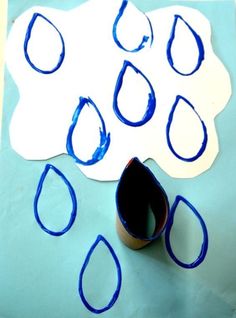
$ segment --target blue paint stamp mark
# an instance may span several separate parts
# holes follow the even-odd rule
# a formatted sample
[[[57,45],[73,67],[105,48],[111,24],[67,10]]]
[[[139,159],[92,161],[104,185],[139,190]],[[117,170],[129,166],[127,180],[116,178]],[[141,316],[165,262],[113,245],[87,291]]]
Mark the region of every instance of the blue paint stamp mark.
[[[205,124],[198,114],[195,110],[193,105],[184,97],[179,95],[177,95],[176,99],[170,112],[166,128],[166,133],[167,143],[169,148],[174,155],[179,159],[188,162],[192,162],[196,160],[203,154],[205,150],[207,145],[208,139],[207,129]],[[172,144],[170,136],[170,131],[176,109],[178,105],[181,100],[185,101],[185,105],[189,106],[193,111],[196,115],[201,123],[202,128],[203,132],[203,138],[202,143],[199,150],[198,151],[194,156],[186,158],[177,153]]]
[[[128,0],[123,0],[123,1],[119,10],[118,14],[115,19],[113,26],[113,30],[112,32],[114,41],[120,49],[125,50],[123,51],[134,53],[138,52],[144,48],[145,48],[146,43],[150,40],[150,48],[152,45],[154,36],[153,34],[153,30],[151,22],[149,18],[144,14],[148,22],[150,29],[150,36],[144,35],[140,44],[135,48],[131,50],[124,47],[126,46],[122,45],[118,38],[117,33],[117,28],[118,24],[124,13],[128,4]]]
[[[94,312],[92,313],[100,314],[110,309],[114,305],[118,298],[120,292],[122,280],[122,276],[121,267],[118,258],[109,242],[101,235],[98,235],[97,239],[96,240],[91,247],[86,257],[79,275],[79,279],[78,290],[80,296],[83,303],[89,311]],[[109,251],[115,263],[115,264],[117,271],[117,285],[113,295],[112,295],[111,299],[107,305],[102,308],[97,309],[90,305],[86,298],[84,294],[83,287],[83,277],[86,269],[89,264],[90,259],[95,249],[99,243],[99,242],[103,242],[105,244]]]
[[[42,230],[51,235],[56,236],[60,236],[66,233],[72,226],[75,220],[77,212],[77,202],[75,192],[71,184],[61,171],[51,164],[46,164],[45,168],[40,178],[37,188],[34,200],[34,212],[35,218]],[[54,171],[62,180],[65,184],[67,187],[71,198],[72,204],[72,211],[70,217],[70,219],[66,227],[60,231],[52,231],[45,226],[42,222],[39,215],[38,208],[38,204],[43,187],[43,185],[48,173],[50,170]]]
[[[136,127],[141,126],[147,123],[152,117],[155,111],[156,105],[156,99],[154,90],[151,83],[145,75],[136,67],[129,61],[125,60],[122,68],[118,76],[114,92],[113,103],[113,108],[114,112],[119,120],[125,124],[131,126]],[[134,122],[129,120],[123,116],[119,108],[118,101],[118,97],[121,90],[122,89],[123,81],[125,74],[129,68],[133,70],[136,74],[142,76],[142,77],[146,82],[149,87],[150,92],[148,95],[148,101],[145,114],[144,114],[143,118],[139,121]]]
[[[167,58],[170,65],[175,72],[183,76],[189,76],[194,74],[200,67],[204,59],[204,46],[202,41],[201,38],[191,26],[179,15],[175,15],[173,24],[169,40],[167,44]],[[195,67],[192,71],[188,73],[184,73],[179,70],[175,67],[174,62],[171,51],[173,42],[174,42],[175,38],[176,27],[179,20],[181,20],[186,26],[192,34],[195,39],[198,49],[198,59]]]
[[[80,101],[73,115],[72,122],[71,126],[69,128],[66,145],[68,154],[74,158],[77,163],[87,166],[92,165],[103,159],[103,158],[108,150],[110,143],[110,133],[107,134],[104,120],[98,108],[91,98],[80,97]],[[79,158],[75,153],[72,140],[73,134],[78,121],[79,116],[86,104],[88,107],[92,106],[96,112],[101,122],[101,126],[99,130],[100,134],[100,143],[99,145],[94,152],[91,158],[86,161]]]
[[[175,200],[170,210],[169,218],[167,224],[165,234],[165,240],[166,246],[168,253],[174,262],[180,266],[187,269],[191,269],[196,267],[201,264],[204,260],[206,256],[208,248],[208,233],[206,225],[203,219],[199,213],[196,209],[188,200],[183,197],[179,195],[177,195]],[[172,249],[170,241],[170,234],[173,224],[174,220],[174,216],[177,208],[180,201],[181,201],[187,205],[197,218],[202,228],[203,234],[203,240],[201,248],[199,255],[196,260],[191,263],[185,263],[179,260],[175,255]]]
[[[32,18],[28,26],[24,42],[24,54],[27,61],[32,68],[36,71],[43,74],[50,74],[56,72],[61,66],[64,60],[65,56],[65,45],[63,37],[61,33],[55,25],[47,18],[43,15],[39,13],[34,13]],[[38,18],[41,18],[47,22],[51,26],[55,29],[59,36],[61,41],[62,49],[61,54],[60,52],[59,58],[57,64],[53,68],[49,70],[45,70],[41,69],[38,67],[32,62],[28,52],[28,45],[31,38],[33,28],[35,23]]]

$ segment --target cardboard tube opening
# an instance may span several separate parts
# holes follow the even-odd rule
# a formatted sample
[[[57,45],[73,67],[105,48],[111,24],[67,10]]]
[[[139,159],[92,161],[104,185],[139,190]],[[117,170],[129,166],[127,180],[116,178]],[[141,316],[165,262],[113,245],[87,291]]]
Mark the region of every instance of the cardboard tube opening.
[[[118,185],[116,195],[117,213],[116,224],[117,232],[122,242],[132,249],[138,249],[143,247],[159,237],[165,228],[168,217],[169,209],[169,205],[167,196],[163,188],[149,169],[140,162],[137,158],[133,158],[128,164],[124,170]]]

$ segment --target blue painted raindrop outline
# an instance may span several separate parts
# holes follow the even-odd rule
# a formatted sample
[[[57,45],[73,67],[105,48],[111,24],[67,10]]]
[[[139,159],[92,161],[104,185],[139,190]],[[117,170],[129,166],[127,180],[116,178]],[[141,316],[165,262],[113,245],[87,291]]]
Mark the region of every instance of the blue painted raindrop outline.
[[[45,168],[39,180],[39,181],[34,199],[34,215],[37,222],[38,223],[42,230],[51,235],[56,236],[60,236],[64,234],[68,231],[69,231],[73,224],[75,220],[77,213],[77,201],[75,192],[71,184],[62,172],[57,168],[51,164],[46,164]],[[63,180],[67,187],[69,191],[71,197],[72,203],[72,210],[71,214],[70,219],[67,225],[63,230],[59,231],[52,231],[47,228],[42,222],[39,216],[38,207],[38,203],[45,179],[50,169],[52,170]]]
[[[118,76],[114,92],[113,99],[113,110],[118,119],[125,124],[133,127],[137,127],[141,126],[145,124],[153,117],[156,107],[156,101],[155,92],[150,81],[148,79],[142,72],[129,61],[125,60],[123,64],[122,68]],[[136,73],[141,75],[146,81],[149,86],[150,90],[148,102],[147,106],[146,111],[142,119],[142,120],[135,122],[129,120],[124,117],[121,113],[118,106],[118,96],[120,91],[122,87],[123,79],[124,75],[127,70],[128,67],[131,67]]]
[[[173,204],[170,210],[169,216],[166,227],[165,232],[165,243],[167,251],[169,255],[176,264],[186,269],[192,269],[200,265],[204,260],[206,256],[208,248],[208,233],[206,225],[203,219],[199,213],[193,205],[185,198],[180,195],[177,195]],[[180,201],[184,202],[192,211],[194,213],[201,225],[203,234],[203,241],[202,243],[200,252],[196,260],[191,263],[185,263],[179,260],[175,255],[172,249],[170,241],[170,233],[173,225],[175,212],[178,205]]]
[[[166,137],[168,146],[172,153],[179,159],[188,162],[192,162],[196,160],[203,154],[205,150],[207,145],[208,139],[207,129],[205,124],[199,115],[196,111],[193,105],[184,97],[180,95],[177,95],[176,98],[169,115],[168,120],[166,127]],[[171,142],[170,137],[170,130],[173,119],[174,113],[178,104],[180,99],[181,99],[189,106],[190,106],[199,119],[201,123],[203,131],[204,136],[203,139],[202,144],[197,154],[191,157],[187,158],[180,156],[174,149]]]
[[[183,19],[181,15],[174,15],[174,22],[172,28],[170,37],[167,44],[167,48],[166,52],[168,61],[173,70],[180,75],[185,76],[189,76],[194,74],[200,67],[205,57],[204,46],[202,41],[201,38],[191,26]],[[175,32],[178,19],[181,19],[189,29],[192,33],[196,41],[198,48],[199,53],[198,60],[196,66],[192,71],[188,73],[184,73],[180,72],[176,67],[175,69],[174,62],[172,57],[171,50],[172,44],[175,38]]]
[[[33,15],[31,20],[27,28],[27,29],[24,42],[24,54],[27,61],[32,68],[36,71],[43,74],[51,74],[57,71],[61,66],[64,60],[65,56],[65,43],[62,35],[58,28],[47,18],[43,15],[41,13],[35,12]],[[42,18],[46,21],[56,30],[60,37],[62,45],[62,50],[60,54],[59,59],[56,66],[53,69],[49,70],[44,70],[37,67],[31,60],[28,53],[28,44],[31,37],[32,30],[35,22],[38,17]]]
[[[101,114],[98,108],[91,98],[80,97],[80,100],[78,105],[73,115],[72,119],[72,123],[70,127],[69,128],[67,137],[66,146],[68,154],[74,158],[77,163],[82,164],[87,166],[92,165],[103,159],[110,145],[110,133],[107,134],[106,129],[105,123]],[[86,161],[79,159],[76,155],[73,148],[72,138],[74,130],[76,126],[78,119],[79,116],[82,110],[85,105],[89,106],[92,105],[98,115],[102,125],[102,129],[101,127],[99,127],[100,133],[100,144],[95,151],[92,156],[92,158]]]
[[[102,235],[98,235],[96,241],[94,242],[89,250],[81,269],[79,276],[78,289],[79,294],[83,303],[89,311],[94,312],[92,313],[100,314],[105,311],[109,310],[114,305],[117,300],[119,296],[120,291],[122,282],[122,273],[120,263],[114,251],[114,250],[110,244]],[[106,245],[110,252],[114,260],[116,266],[117,272],[117,286],[115,291],[109,303],[105,306],[103,308],[97,309],[91,306],[86,299],[86,298],[83,291],[83,276],[86,269],[88,265],[90,258],[100,241],[101,241]]]
[[[118,39],[117,34],[117,26],[127,6],[128,2],[128,0],[123,0],[123,1],[119,10],[118,15],[117,15],[113,24],[113,28],[112,33],[114,41],[120,49],[124,50],[124,51],[132,53],[136,53],[145,48],[145,43],[147,43],[150,37],[150,46],[151,48],[154,38],[153,28],[150,19],[146,15],[144,12],[145,17],[146,17],[150,27],[151,36],[144,35],[142,41],[137,48],[135,48],[132,50],[127,49],[122,45]]]

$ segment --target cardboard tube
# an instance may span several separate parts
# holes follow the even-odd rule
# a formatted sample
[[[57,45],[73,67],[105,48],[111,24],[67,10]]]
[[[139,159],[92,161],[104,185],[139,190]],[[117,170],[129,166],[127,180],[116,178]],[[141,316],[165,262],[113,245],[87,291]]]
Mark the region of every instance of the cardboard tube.
[[[124,244],[130,248],[136,250],[134,249],[139,249],[143,247],[148,244],[149,244],[150,241],[136,238],[130,234],[129,233],[126,229],[121,222],[119,217],[117,213],[116,220],[116,229],[119,236],[119,237]]]
[[[116,198],[117,211],[116,222],[116,229],[121,241],[131,249],[139,249],[145,246],[159,237],[165,228],[167,222],[169,211],[169,205],[167,196],[164,190],[151,171],[136,158],[133,158],[128,164],[124,170],[117,187]],[[147,230],[148,214],[151,208],[155,224],[152,234],[149,234]]]

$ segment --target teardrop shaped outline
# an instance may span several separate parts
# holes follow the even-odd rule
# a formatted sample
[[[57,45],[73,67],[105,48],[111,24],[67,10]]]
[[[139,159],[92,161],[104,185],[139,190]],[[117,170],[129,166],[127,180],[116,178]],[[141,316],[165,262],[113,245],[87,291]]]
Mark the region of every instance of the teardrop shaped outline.
[[[174,22],[172,28],[170,37],[167,44],[167,58],[170,65],[175,72],[183,76],[189,76],[195,73],[200,67],[205,57],[203,56],[205,55],[204,50],[204,46],[202,41],[201,38],[191,26],[183,19],[181,15],[174,15]],[[191,72],[187,73],[183,73],[181,72],[174,66],[174,62],[172,57],[171,50],[172,45],[175,38],[176,24],[177,26],[178,19],[181,19],[192,33],[196,41],[199,53],[198,60],[195,68]]]
[[[208,233],[206,225],[203,219],[199,213],[196,209],[188,200],[183,197],[179,195],[177,195],[173,204],[170,210],[169,218],[167,224],[165,232],[165,242],[167,251],[169,255],[175,263],[182,267],[187,269],[191,269],[196,267],[200,265],[204,260],[206,256],[208,248]],[[174,220],[174,216],[177,208],[180,201],[184,202],[192,211],[194,213],[201,225],[203,234],[203,240],[200,252],[196,260],[191,263],[185,263],[179,260],[175,255],[172,249],[170,242],[170,234],[173,224]]]
[[[166,134],[167,142],[168,146],[173,154],[179,159],[187,162],[191,162],[196,160],[203,154],[205,150],[207,145],[208,139],[207,129],[205,124],[196,111],[193,105],[184,97],[178,94],[170,112],[166,128]],[[189,106],[190,106],[199,119],[201,123],[204,135],[201,147],[200,148],[196,155],[193,156],[188,158],[183,157],[176,152],[173,147],[170,138],[170,130],[173,119],[174,113],[178,104],[180,100],[181,99]]]
[[[122,45],[118,39],[117,34],[117,26],[122,16],[123,15],[128,3],[128,0],[123,0],[123,1],[119,10],[118,15],[117,15],[113,24],[113,30],[112,32],[114,41],[120,49],[121,49],[127,52],[134,53],[138,52],[144,48],[145,48],[145,43],[147,43],[150,37],[150,47],[152,46],[153,40],[154,39],[153,28],[150,19],[146,16],[145,12],[144,15],[147,19],[148,23],[149,23],[151,36],[144,35],[142,41],[137,48],[135,48],[132,50],[127,49]]]
[[[98,235],[96,240],[91,247],[86,257],[80,272],[79,276],[78,291],[82,301],[88,310],[94,313],[99,314],[110,309],[114,305],[118,298],[120,292],[122,281],[122,273],[120,264],[118,258],[115,253],[112,247],[108,241],[102,235]],[[102,241],[107,247],[110,252],[110,253],[114,260],[116,266],[117,272],[117,286],[113,295],[110,301],[105,307],[98,309],[95,308],[90,305],[86,299],[86,298],[83,291],[83,276],[87,266],[88,266],[90,258],[100,241]]]
[[[110,133],[107,134],[104,120],[98,108],[91,98],[80,97],[79,105],[77,107],[73,115],[72,119],[72,123],[68,131],[66,146],[68,154],[74,158],[77,163],[82,164],[87,166],[92,165],[103,159],[110,145]],[[102,129],[101,127],[99,127],[100,133],[100,144],[94,152],[91,159],[84,161],[78,158],[75,153],[73,147],[72,139],[74,130],[78,121],[78,118],[81,112],[85,105],[89,106],[93,106],[96,112],[97,113],[102,125]]]
[[[141,126],[147,123],[152,117],[155,111],[156,105],[156,99],[154,90],[151,83],[145,75],[136,67],[129,61],[125,59],[121,70],[118,76],[114,92],[113,99],[113,108],[114,112],[119,120],[125,124],[131,126],[136,127]],[[136,73],[141,75],[146,81],[149,86],[150,90],[148,102],[146,111],[141,121],[133,122],[125,118],[121,113],[118,106],[118,96],[123,84],[123,78],[126,72],[128,67],[132,68]]]
[[[65,56],[65,45],[63,37],[61,33],[58,29],[50,20],[40,13],[35,12],[37,13],[34,13],[30,22],[27,28],[27,29],[24,42],[24,54],[27,61],[34,70],[40,73],[45,74],[50,74],[56,72],[61,66],[64,60]],[[37,67],[31,60],[28,53],[28,44],[31,37],[32,30],[35,22],[38,17],[42,18],[43,19],[47,22],[56,30],[59,35],[62,45],[62,50],[60,54],[59,59],[56,66],[53,69],[49,70],[44,70]]]
[[[77,204],[76,195],[74,190],[71,184],[65,176],[61,171],[51,164],[46,164],[45,168],[40,178],[37,188],[34,200],[34,212],[35,218],[40,227],[47,233],[54,236],[60,236],[66,233],[72,226],[75,220],[77,212]],[[72,210],[71,214],[70,219],[67,225],[63,230],[59,231],[53,231],[49,230],[46,226],[44,226],[39,216],[38,207],[38,203],[41,193],[45,179],[50,169],[54,171],[63,181],[66,185],[69,191],[71,197],[72,203]]]

